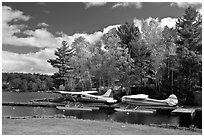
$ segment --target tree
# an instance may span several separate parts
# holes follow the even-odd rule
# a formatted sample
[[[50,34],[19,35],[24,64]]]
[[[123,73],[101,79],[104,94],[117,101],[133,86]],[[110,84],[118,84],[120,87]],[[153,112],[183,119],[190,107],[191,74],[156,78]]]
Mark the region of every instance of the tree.
[[[72,72],[74,68],[71,67],[70,63],[70,59],[72,55],[73,55],[75,50],[72,48],[70,47],[72,46],[67,46],[68,43],[65,41],[63,41],[62,44],[62,46],[56,50],[55,51],[54,55],[58,56],[57,57],[56,59],[49,59],[48,61],[54,68],[58,68],[59,69],[58,73],[58,77],[57,78],[61,80],[63,80],[64,85],[66,86],[68,83],[69,79],[71,79],[73,77],[71,73]]]
[[[119,27],[118,28],[117,33],[121,41],[118,43],[122,44],[120,45],[125,47],[123,48],[127,48],[129,53],[130,53],[131,58],[132,58],[133,52],[133,48],[130,44],[133,40],[137,40],[141,37],[140,36],[139,28],[137,27],[132,23],[125,22],[127,23],[123,24]]]
[[[163,62],[164,63],[160,70],[161,70],[163,80],[162,83],[163,87],[162,85],[163,92],[164,91],[169,94],[175,93],[177,92],[175,86],[174,82],[176,79],[179,71],[178,68],[179,67],[178,60],[176,53],[176,46],[175,41],[177,36],[176,34],[176,30],[172,28],[165,26],[163,31],[162,32],[162,42],[165,46],[165,52]]]
[[[46,86],[48,90],[53,88],[54,84],[53,83],[53,79],[49,77],[46,77],[44,81],[45,81],[46,85]]]
[[[48,90],[47,84],[45,80],[43,80],[41,84],[41,90],[44,91]]]
[[[32,85],[32,87],[31,91],[34,92],[38,91],[39,89],[38,88],[38,84],[36,83],[32,83],[31,87]]]
[[[81,83],[80,84],[82,85],[82,89],[85,90],[89,90],[91,89],[93,84],[92,79],[90,64],[89,60],[92,58],[91,47],[92,45],[88,42],[86,41],[84,37],[77,37],[72,44],[72,46],[75,50],[75,55],[71,57],[71,63],[73,68],[75,68],[73,72],[75,76],[75,78],[73,80],[73,84]]]
[[[144,42],[145,41],[141,40],[139,41],[134,41],[131,43],[133,48],[133,51],[134,55],[132,55],[132,57],[134,61],[134,74],[135,72],[137,79],[138,77],[137,81],[141,84],[140,85],[144,84],[143,81],[144,78],[151,77],[152,74],[151,69],[152,68],[151,63],[152,63],[151,58],[151,51]]]
[[[21,85],[21,79],[19,78],[15,78],[11,80],[11,84],[14,89],[19,89]]]
[[[141,34],[139,31],[138,27],[137,27],[133,24],[125,23],[119,27],[117,33],[120,38],[120,44],[122,44],[122,46],[128,49],[130,56],[133,60],[132,72],[130,72],[134,79],[133,81],[138,81],[136,82],[140,85],[144,84],[143,79],[144,81],[144,78],[150,77],[152,72],[152,67],[151,52],[152,52],[150,48],[148,48],[148,47],[144,40],[142,39]]]
[[[177,54],[179,59],[180,67],[180,72],[182,79],[180,80],[184,81],[183,85],[180,86],[182,86],[182,90],[186,97],[183,98],[185,98],[192,97],[192,93],[194,89],[194,87],[199,86],[201,86],[202,68],[202,21],[200,13],[194,8],[193,7],[189,7],[185,10],[185,14],[181,17],[178,20],[176,24],[176,29],[178,37],[176,41],[177,47]]]
[[[23,79],[21,84],[20,89],[23,91],[27,91],[28,85],[28,83],[26,79]]]

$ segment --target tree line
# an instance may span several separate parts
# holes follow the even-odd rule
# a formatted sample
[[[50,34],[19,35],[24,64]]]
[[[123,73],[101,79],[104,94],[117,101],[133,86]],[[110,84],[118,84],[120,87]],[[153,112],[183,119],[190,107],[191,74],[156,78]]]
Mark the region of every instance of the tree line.
[[[116,28],[111,29],[108,33],[104,34],[99,42],[91,43],[87,42],[84,37],[76,38],[72,44],[69,44],[65,41],[62,42],[62,46],[56,49],[55,52],[56,58],[47,60],[51,65],[59,70],[54,76],[56,83],[63,84],[66,90],[70,90],[75,91],[77,87],[83,90],[89,90],[93,87],[111,87],[118,85],[125,88],[127,94],[145,93],[151,96],[149,97],[166,98],[170,94],[176,94],[182,103],[191,103],[193,99],[193,93],[197,90],[201,90],[202,86],[202,18],[200,13],[194,7],[189,7],[185,10],[185,14],[177,20],[175,28],[170,28],[166,26],[162,28],[157,20],[152,19],[148,22],[143,20],[141,29],[132,22],[127,22]]]
[[[47,75],[37,74],[33,73],[35,74],[28,73],[30,74],[20,73],[2,73],[2,89],[5,91],[19,91],[23,92],[32,91],[30,92],[44,91],[53,90],[54,83],[53,82],[53,78],[50,77],[52,76]]]

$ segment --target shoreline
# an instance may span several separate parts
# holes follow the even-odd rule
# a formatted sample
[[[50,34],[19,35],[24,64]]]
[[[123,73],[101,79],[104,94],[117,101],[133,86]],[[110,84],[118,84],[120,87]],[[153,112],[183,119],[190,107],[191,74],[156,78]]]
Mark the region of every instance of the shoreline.
[[[202,133],[202,129],[194,129],[165,125],[154,125],[156,124],[148,125],[130,124],[117,122],[113,121],[107,121],[89,120],[77,119],[74,117],[68,117],[61,115],[57,115],[59,116],[42,116],[14,117],[2,117],[2,135],[48,135],[52,134],[75,135],[112,135],[116,134],[125,135],[155,135],[159,134],[164,135],[201,135]]]

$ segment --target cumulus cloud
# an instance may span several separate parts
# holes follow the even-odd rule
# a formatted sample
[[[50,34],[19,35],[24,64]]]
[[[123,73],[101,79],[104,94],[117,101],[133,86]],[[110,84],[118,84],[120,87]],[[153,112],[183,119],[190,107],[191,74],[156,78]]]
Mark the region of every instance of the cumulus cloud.
[[[116,4],[112,6],[112,8],[123,7],[130,7],[141,8],[142,7],[142,3],[140,2],[118,2],[120,3],[116,3]]]
[[[187,8],[188,6],[192,6],[196,8],[198,11],[198,13],[199,11],[201,15],[202,13],[202,2],[173,2],[169,5],[173,6],[177,6],[181,8]]]
[[[166,26],[168,26],[170,28],[174,28],[176,24],[177,18],[168,17],[160,19],[159,18],[155,18],[149,17],[149,18],[142,20],[135,18],[134,17],[133,21],[136,27],[137,25],[140,31],[141,30],[143,23],[142,24],[143,21],[148,23],[148,25],[150,21],[153,20],[157,22],[158,22],[160,27],[163,28]]]
[[[7,6],[3,6],[2,19],[2,44],[8,44],[14,46],[26,46],[37,47],[41,50],[35,53],[21,54],[14,53],[7,51],[2,51],[2,68],[4,72],[14,72],[39,73],[43,73],[52,74],[58,70],[53,68],[47,61],[48,59],[55,58],[54,51],[56,48],[61,46],[61,42],[64,40],[68,41],[70,45],[74,40],[76,38],[83,36],[87,42],[93,43],[97,41],[106,33],[113,28],[119,25],[112,25],[105,27],[102,31],[98,31],[94,33],[90,34],[84,33],[77,33],[71,36],[68,35],[62,32],[58,32],[58,37],[54,35],[45,28],[44,27],[49,25],[43,22],[36,25],[43,27],[43,28],[37,28],[33,30],[27,29],[25,24],[16,24],[15,21],[22,21],[27,22],[31,17],[28,15],[24,15],[22,11],[17,10],[13,10],[13,9]],[[17,37],[17,33],[24,34],[24,36],[18,35]],[[11,24],[12,21],[12,26]]]
[[[55,38],[53,34],[49,32],[44,28],[34,30],[24,29],[26,26],[25,24],[20,24],[16,25],[15,22],[18,21],[24,21],[24,22],[28,21],[31,17],[28,15],[24,15],[22,11],[16,10],[14,10],[7,6],[3,6],[2,17],[2,35],[3,33],[2,40],[2,44],[6,44],[18,46],[30,46],[42,48],[47,47],[57,47],[59,46],[59,42]],[[28,37],[20,37],[15,34],[23,34],[27,36]],[[45,23],[41,23],[37,25],[39,26],[39,25],[43,26],[47,26],[47,24]],[[12,25],[11,23],[12,21]]]
[[[23,12],[18,10],[14,10],[10,7],[6,6],[3,6],[2,9],[2,22],[4,23],[8,22],[15,21],[15,22],[19,20],[27,21],[32,17],[28,15],[23,15]]]
[[[160,25],[163,29],[166,25],[167,26],[170,28],[175,28],[176,23],[177,19],[177,18],[166,17],[166,18],[161,19]]]
[[[52,74],[57,71],[56,69],[52,68],[52,66],[48,63],[47,62],[47,58],[52,58],[54,55],[54,50],[49,49],[45,49],[36,53],[22,54],[18,54],[6,51],[2,51],[2,68],[3,72],[16,72],[33,73],[39,73],[48,74]]]
[[[43,13],[48,14],[50,14],[50,11],[48,10],[43,10]]]
[[[48,27],[49,25],[47,23],[43,22],[42,23],[38,23],[37,26],[40,27]]]
[[[31,30],[25,30],[23,33],[29,36],[25,37],[19,37],[15,36],[15,34],[11,32],[7,32],[3,31],[3,35],[4,33],[2,40],[3,44],[7,44],[17,46],[29,46],[42,48],[49,47],[58,47],[59,45],[59,41],[57,41],[53,35],[45,29],[37,29],[33,31]]]
[[[136,26],[138,27],[141,32],[142,22],[142,20],[135,18],[134,17],[133,22],[135,25]]]
[[[61,39],[66,40],[70,45],[73,41],[74,42],[75,39],[79,37],[84,37],[86,41],[88,41],[90,43],[94,43],[100,40],[100,38],[104,35],[102,34],[109,33],[107,32],[111,30],[111,29],[119,27],[121,25],[110,25],[106,27],[101,31],[94,32],[93,34],[81,33],[75,33],[74,35],[70,36],[62,32],[58,32],[57,34],[62,36],[57,38],[59,40],[63,40]]]
[[[202,4],[201,2],[173,2],[169,5],[174,6],[179,6],[177,7],[185,8],[189,6],[199,7],[203,5]]]
[[[27,26],[24,24],[14,24],[18,21],[28,21],[31,17],[32,16],[24,15],[23,12],[16,10],[14,10],[7,6],[3,6],[2,9],[2,30],[3,38],[2,36],[3,45],[6,40],[6,39],[11,37],[16,33],[21,33],[21,29],[25,27]],[[13,25],[12,25],[8,23],[13,22]]]
[[[98,6],[101,6],[106,5],[107,2],[86,2],[85,4],[86,8]]]

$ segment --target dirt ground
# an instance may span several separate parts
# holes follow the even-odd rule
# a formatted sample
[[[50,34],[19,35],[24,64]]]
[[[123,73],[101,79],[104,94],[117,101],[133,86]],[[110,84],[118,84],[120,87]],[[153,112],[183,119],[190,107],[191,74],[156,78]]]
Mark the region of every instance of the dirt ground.
[[[114,122],[98,121],[88,120],[84,120],[69,118],[41,118],[19,119],[9,119],[3,118],[2,121],[2,135],[197,135],[195,134],[200,135],[203,133],[200,131],[196,131],[176,129],[163,128],[150,126],[146,125],[140,125],[121,123]]]

